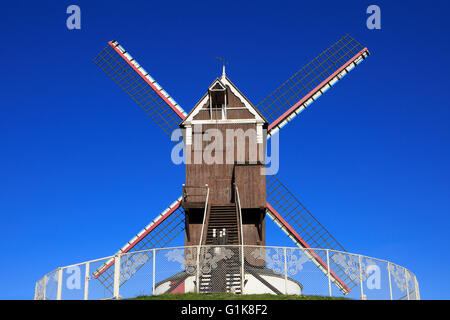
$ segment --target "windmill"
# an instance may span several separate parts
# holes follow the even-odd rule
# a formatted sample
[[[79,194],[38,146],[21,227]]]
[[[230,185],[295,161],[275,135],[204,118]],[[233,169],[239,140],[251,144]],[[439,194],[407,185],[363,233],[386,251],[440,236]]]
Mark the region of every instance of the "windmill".
[[[222,75],[213,81],[205,94],[188,114],[117,41],[112,41],[95,57],[94,62],[122,88],[158,125],[168,136],[181,127],[183,148],[186,165],[186,181],[182,188],[182,195],[119,250],[120,254],[147,249],[165,247],[181,233],[185,233],[185,246],[229,245],[264,246],[266,241],[265,232],[265,222],[267,216],[301,248],[323,248],[345,251],[343,247],[318,221],[287,188],[282,182],[272,175],[264,175],[266,142],[369,55],[369,51],[347,34],[307,64],[256,106],[250,102],[226,75],[224,66]],[[197,156],[201,160],[206,151],[204,142],[210,128],[225,135],[228,128],[234,133],[252,132],[257,152],[244,151],[240,156],[233,154],[228,161],[207,163],[195,161]],[[193,282],[196,290],[200,292],[223,291],[242,292],[244,287],[243,270],[237,270],[238,262],[231,259],[221,266],[227,279],[216,276],[216,286],[213,274],[197,276]],[[355,276],[347,272],[343,266],[333,261],[329,261],[329,266],[322,250],[307,250],[309,257],[324,274],[329,274],[332,282],[346,295],[356,285]],[[230,256],[241,259],[246,268],[246,273],[276,293],[280,293],[270,279],[272,275],[264,268],[265,260],[258,260],[247,251],[230,252]],[[108,290],[113,291],[113,258],[95,271],[94,275]],[[131,271],[121,277],[120,284],[124,284],[152,258],[150,251],[137,261],[120,261]],[[176,292],[179,285],[188,281],[190,273],[181,273],[168,280],[169,286],[161,292]],[[219,143],[212,155],[226,157],[225,150],[229,145],[228,140]],[[197,258],[205,253],[197,252]],[[264,271],[266,278],[260,277]]]

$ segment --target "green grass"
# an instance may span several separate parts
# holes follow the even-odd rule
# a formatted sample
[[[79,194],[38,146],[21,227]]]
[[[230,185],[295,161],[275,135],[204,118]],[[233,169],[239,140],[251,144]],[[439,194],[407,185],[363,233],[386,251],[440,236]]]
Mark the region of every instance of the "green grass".
[[[128,300],[349,300],[346,298],[338,298],[321,296],[307,295],[277,295],[263,294],[241,295],[227,293],[205,294],[188,293],[186,294],[166,294],[151,296],[147,296],[143,295]]]

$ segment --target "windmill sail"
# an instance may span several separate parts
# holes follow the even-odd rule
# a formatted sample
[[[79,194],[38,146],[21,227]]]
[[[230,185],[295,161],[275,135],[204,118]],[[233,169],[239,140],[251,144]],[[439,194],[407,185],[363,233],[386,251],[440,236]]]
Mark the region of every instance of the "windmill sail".
[[[368,49],[363,47],[349,35],[346,35],[310,62],[290,78],[261,102],[256,106],[270,123],[268,130],[268,136],[274,133],[285,125],[301,112],[309,105],[317,99],[328,89],[349,72],[369,55]]]
[[[185,230],[184,221],[184,210],[181,205],[181,196],[148,225],[122,247],[116,254],[123,254],[129,252],[158,248],[163,248]],[[121,274],[120,281],[120,287],[127,281],[142,267],[153,258],[151,251],[144,251],[139,255],[139,259],[121,259],[121,270],[127,270],[127,272]],[[111,258],[93,273],[93,277],[101,282],[106,289],[113,293],[114,275],[114,258]]]
[[[175,101],[136,61],[117,41],[110,41],[105,49],[104,49],[95,57],[94,62],[124,90],[158,125],[164,132],[170,136],[173,131],[178,128],[178,124],[186,117],[186,113]]]
[[[274,176],[267,176],[267,213],[272,220],[300,247],[305,248],[330,249],[345,252],[344,248],[337,241],[317,220],[289,190]],[[341,264],[337,264],[333,259],[330,259],[330,275],[333,281],[344,294],[349,293],[357,284],[358,275],[349,267]],[[320,270],[326,274],[328,273],[326,251],[322,250],[307,250],[306,253],[310,254],[311,258]]]

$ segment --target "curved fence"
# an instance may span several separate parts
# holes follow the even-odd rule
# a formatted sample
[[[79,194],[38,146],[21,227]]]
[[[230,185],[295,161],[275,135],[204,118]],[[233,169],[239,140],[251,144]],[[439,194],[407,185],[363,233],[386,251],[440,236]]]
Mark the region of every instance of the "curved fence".
[[[353,299],[400,300],[420,300],[418,281],[414,274],[405,268],[387,261],[361,255],[327,249],[307,249],[287,247],[245,246],[207,246],[177,247],[143,250],[94,260],[59,268],[47,274],[36,283],[34,300],[125,299],[145,295],[154,295],[164,293],[174,293],[197,292],[201,293],[226,292],[247,294],[256,293],[311,295],[341,297]]]

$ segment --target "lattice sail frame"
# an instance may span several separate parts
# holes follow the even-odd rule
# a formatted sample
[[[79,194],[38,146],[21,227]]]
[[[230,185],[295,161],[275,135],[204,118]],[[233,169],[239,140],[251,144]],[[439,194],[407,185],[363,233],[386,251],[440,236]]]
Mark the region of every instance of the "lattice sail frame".
[[[155,248],[163,248],[185,230],[185,212],[181,205],[181,196],[140,232],[123,246],[115,255]],[[127,270],[127,272],[121,274],[120,281],[120,287],[126,282],[142,267],[153,258],[151,251],[142,251],[138,259],[131,258],[121,259],[121,270]],[[93,273],[94,278],[100,281],[106,289],[113,294],[114,274],[114,258],[111,258]]]
[[[346,35],[324,51],[296,73],[260,103],[256,106],[271,123],[268,127],[267,139],[283,127],[360,63],[369,55],[368,49],[362,46],[349,35]],[[268,176],[266,185],[267,191],[267,214],[298,246],[305,248],[320,248],[346,251],[336,240],[279,180],[273,176]],[[333,281],[343,293],[348,293],[356,284],[355,280],[359,276],[347,271],[352,268],[344,268],[330,259],[330,274]],[[313,252],[311,257],[319,269],[328,274],[327,260],[323,250],[318,253]]]
[[[170,136],[174,130],[178,128],[178,124],[188,115],[178,104],[122,46],[116,41],[110,41],[106,47],[94,58],[94,62],[110,77],[149,115],[166,134]]]
[[[261,102],[256,106],[270,123],[268,130],[268,137],[280,129],[289,122],[336,83],[369,55],[368,49],[361,46],[358,42],[348,35],[346,35],[315,58],[290,78]]]
[[[267,214],[291,239],[294,243],[303,248],[308,248],[329,249],[346,252],[343,247],[318,221],[302,203],[274,176],[268,176],[266,182]],[[336,264],[332,259],[327,259],[326,251],[320,250],[316,252],[311,250],[311,257],[319,269],[326,274],[328,273],[327,260],[329,260],[330,266],[330,273],[332,280],[344,294],[349,293],[353,287],[358,285],[357,279],[359,279],[359,275],[349,271],[349,268],[345,269],[340,265]]]

